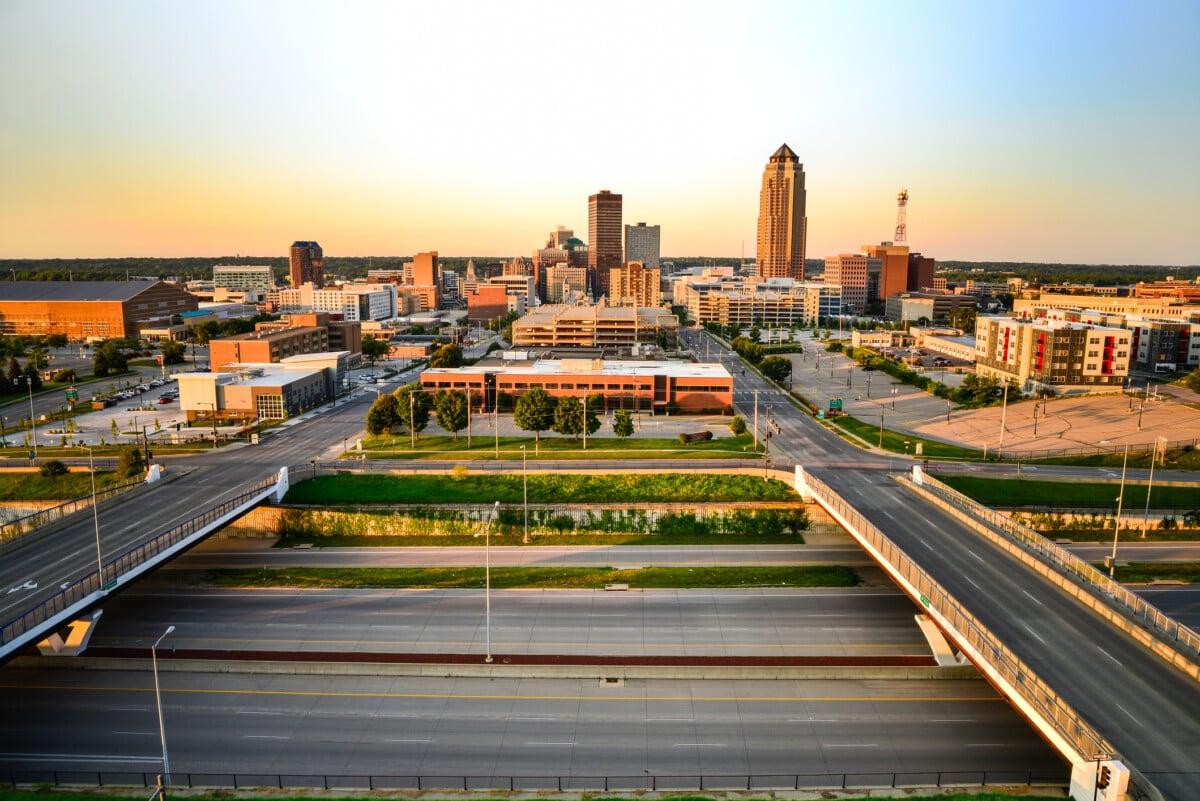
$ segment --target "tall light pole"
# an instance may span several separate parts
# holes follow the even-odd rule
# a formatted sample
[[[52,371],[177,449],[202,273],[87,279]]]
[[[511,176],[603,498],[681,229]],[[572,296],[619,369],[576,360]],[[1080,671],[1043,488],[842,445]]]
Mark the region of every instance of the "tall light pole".
[[[1163,441],[1163,448],[1165,452],[1166,437],[1156,437],[1154,443],[1151,454],[1151,462],[1148,487],[1147,488],[1144,512],[1144,517],[1142,535],[1143,540],[1146,536],[1148,525],[1148,517],[1153,481],[1155,463],[1157,459],[1159,441]]]
[[[415,438],[416,434],[415,423],[415,390],[409,392],[410,408],[410,419],[409,423],[410,433],[410,445],[411,449],[415,450]]]
[[[528,517],[528,497],[527,474],[527,457],[526,444],[521,444],[522,458],[523,494],[524,514],[524,527],[523,544],[528,544],[529,540]]]
[[[999,437],[999,443],[997,451],[997,459],[1002,459],[1002,453],[1006,421],[1007,399],[1009,384],[1006,379],[1003,392],[1002,414]]]
[[[32,393],[32,383],[29,375],[22,376],[28,388],[29,394],[30,415],[31,429],[31,438],[33,458],[37,459],[36,423],[36,419],[34,415],[34,409]],[[20,378],[14,378],[13,381],[14,386],[19,386]]]
[[[1120,489],[1117,499],[1118,505],[1117,514],[1114,527],[1114,536],[1112,552],[1110,559],[1110,579],[1114,578],[1119,534],[1123,504],[1123,497],[1125,485],[1126,472],[1128,456],[1128,443],[1125,448]]]
[[[485,662],[490,664],[493,660],[491,650],[490,600],[490,528],[497,515],[500,502],[496,500],[491,515],[485,524],[483,531],[474,535],[477,539],[481,534],[485,537],[485,619],[486,641],[486,653]]]
[[[895,409],[895,404],[898,388],[894,386],[891,389],[891,407],[894,412]]]
[[[175,626],[171,624],[151,647],[152,657],[152,667],[154,678],[156,702],[163,757],[163,771],[166,777],[166,783],[170,784],[170,773],[161,700],[160,687],[157,668],[156,649],[163,639],[175,630]]]
[[[92,447],[84,446],[80,446],[86,449],[89,455],[89,468],[91,480],[92,502],[97,557],[98,579],[100,588],[104,587],[103,567],[101,549],[100,531],[98,520],[97,497],[95,480],[94,476],[95,472]]]

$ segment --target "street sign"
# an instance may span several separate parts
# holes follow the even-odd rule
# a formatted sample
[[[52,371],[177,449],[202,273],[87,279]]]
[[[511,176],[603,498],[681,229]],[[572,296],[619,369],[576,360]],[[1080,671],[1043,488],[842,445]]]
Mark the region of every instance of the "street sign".
[[[72,386],[67,389],[65,394],[68,401],[73,402],[71,403],[78,401],[79,394],[76,388]]]
[[[829,405],[830,410],[841,410],[843,407],[843,399],[839,396],[835,396],[830,398]]]

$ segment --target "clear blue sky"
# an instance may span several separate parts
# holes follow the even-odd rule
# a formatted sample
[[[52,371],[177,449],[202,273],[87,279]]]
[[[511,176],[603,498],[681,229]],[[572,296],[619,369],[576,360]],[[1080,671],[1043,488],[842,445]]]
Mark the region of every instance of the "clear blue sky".
[[[1194,2],[605,2],[213,2],[4,0],[0,19],[0,257],[283,255],[292,239],[318,239],[329,255],[401,255],[434,248],[446,255],[529,255],[557,224],[572,227],[586,240],[586,197],[604,187],[625,195],[625,221],[661,224],[663,255],[753,256],[760,174],[769,154],[786,141],[803,160],[808,178],[809,258],[849,252],[893,236],[896,191],[908,187],[910,245],[940,259],[1195,264],[1200,174],[1200,3]]]

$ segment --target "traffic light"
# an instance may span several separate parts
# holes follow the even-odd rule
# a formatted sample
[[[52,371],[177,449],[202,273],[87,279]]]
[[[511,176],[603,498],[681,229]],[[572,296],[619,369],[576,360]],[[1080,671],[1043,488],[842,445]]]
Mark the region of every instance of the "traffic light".
[[[1100,769],[1097,780],[1097,787],[1100,789],[1105,789],[1109,787],[1111,780],[1111,771],[1108,765],[1102,765]]]

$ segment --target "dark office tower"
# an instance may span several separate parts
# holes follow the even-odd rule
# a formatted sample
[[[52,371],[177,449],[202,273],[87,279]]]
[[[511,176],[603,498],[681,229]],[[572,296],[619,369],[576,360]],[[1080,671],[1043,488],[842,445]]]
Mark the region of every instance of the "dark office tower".
[[[794,152],[785,143],[771,157],[763,173],[758,224],[756,274],[758,278],[791,277],[797,280],[805,280],[806,226],[806,196],[803,166]]]
[[[603,190],[589,197],[588,216],[589,223],[588,266],[589,279],[596,297],[609,295],[609,270],[622,266],[623,257],[622,195],[612,193],[608,190]]]
[[[292,244],[290,251],[290,280],[292,288],[299,288],[302,284],[310,282],[317,288],[323,288],[323,252],[319,244],[314,241],[297,241]]]

